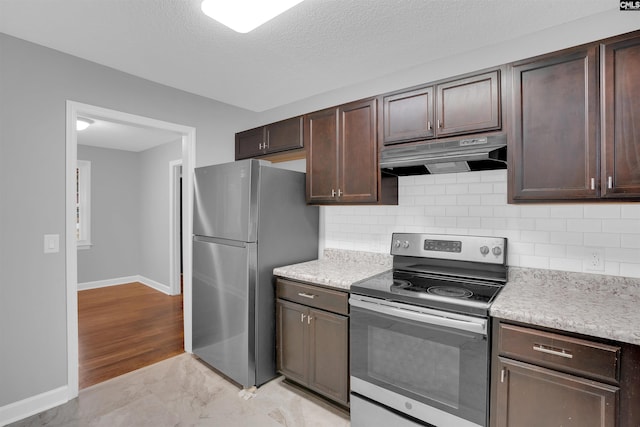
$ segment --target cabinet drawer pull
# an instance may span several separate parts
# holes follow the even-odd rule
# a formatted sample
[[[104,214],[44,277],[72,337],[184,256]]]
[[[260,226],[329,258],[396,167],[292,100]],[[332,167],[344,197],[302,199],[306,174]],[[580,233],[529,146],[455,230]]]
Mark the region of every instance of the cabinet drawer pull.
[[[306,298],[312,299],[316,299],[314,298],[318,295],[312,294],[311,294],[303,292],[299,292],[298,295],[299,296]]]
[[[307,322],[309,326],[310,324],[312,319],[313,319],[311,315],[307,316]]]
[[[306,315],[303,313],[301,313],[301,322],[304,323],[304,320]]]
[[[609,176],[608,179],[608,188],[611,189],[613,188],[613,185],[612,176]]]
[[[331,192],[331,197],[336,197],[336,193],[335,189],[332,189]]]
[[[591,178],[590,182],[591,186],[591,190],[595,190],[595,178]]]
[[[427,124],[427,130],[431,131],[432,129],[432,125],[430,121],[428,121]]]
[[[573,355],[569,352],[563,349],[555,348],[546,346],[539,344],[533,344],[533,350],[544,353],[571,359],[573,358]]]
[[[442,123],[440,119],[438,119],[437,122],[437,128],[440,129],[442,128]]]

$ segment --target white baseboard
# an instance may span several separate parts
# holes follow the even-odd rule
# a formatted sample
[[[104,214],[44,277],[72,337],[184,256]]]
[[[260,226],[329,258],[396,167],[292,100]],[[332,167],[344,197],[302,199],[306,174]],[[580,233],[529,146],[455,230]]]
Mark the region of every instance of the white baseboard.
[[[18,421],[65,403],[69,401],[69,391],[67,385],[53,390],[4,406],[0,407],[0,426],[4,426],[11,423]]]
[[[168,295],[171,295],[169,286],[145,277],[140,275],[135,275],[133,276],[129,276],[123,277],[90,282],[78,283],[77,287],[78,291],[105,287],[125,284],[133,282],[139,282],[145,285]]]

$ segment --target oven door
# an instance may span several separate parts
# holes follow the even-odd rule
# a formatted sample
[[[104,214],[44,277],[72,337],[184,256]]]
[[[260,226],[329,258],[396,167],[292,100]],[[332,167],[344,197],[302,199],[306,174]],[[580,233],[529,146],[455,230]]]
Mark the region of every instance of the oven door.
[[[437,427],[458,426],[485,426],[487,421],[487,401],[489,370],[488,320],[352,294],[350,301],[350,347],[351,391]]]

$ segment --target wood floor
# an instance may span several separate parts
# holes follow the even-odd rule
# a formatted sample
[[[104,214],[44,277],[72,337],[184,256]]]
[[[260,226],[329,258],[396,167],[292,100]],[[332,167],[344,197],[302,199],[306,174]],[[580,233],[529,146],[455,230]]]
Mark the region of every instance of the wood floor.
[[[79,385],[81,389],[174,356],[184,352],[183,315],[183,296],[169,296],[140,283],[131,283],[116,286],[80,291],[78,293],[79,339]]]

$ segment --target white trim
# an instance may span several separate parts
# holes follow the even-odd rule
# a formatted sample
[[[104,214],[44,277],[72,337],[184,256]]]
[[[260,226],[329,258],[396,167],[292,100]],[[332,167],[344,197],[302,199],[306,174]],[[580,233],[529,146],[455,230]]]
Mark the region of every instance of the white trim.
[[[77,249],[88,249],[92,246],[91,239],[91,161],[83,160],[77,160],[77,166],[79,179],[78,186],[78,196],[80,208],[80,239],[77,240]]]
[[[143,276],[138,276],[137,275],[138,279],[137,281],[147,286],[163,293],[167,295],[171,295],[169,286]]]
[[[56,407],[67,402],[69,393],[66,386],[64,386],[12,403],[0,408],[0,426],[4,426],[31,416],[43,411]]]
[[[169,286],[156,281],[141,275],[134,275],[132,276],[128,276],[117,278],[95,281],[79,283],[77,289],[79,291],[127,284],[134,282],[138,282],[167,295],[171,295]]]
[[[137,275],[129,276],[102,280],[78,283],[77,290],[79,291],[106,287],[120,285],[135,282],[141,282],[140,279],[141,276]]]
[[[170,295],[178,295],[181,293],[180,278],[180,245],[176,243],[180,240],[179,212],[180,208],[180,192],[178,188],[180,181],[180,176],[182,160],[174,160],[169,162],[169,253],[169,283]]]
[[[191,291],[192,282],[191,261],[191,244],[193,197],[192,193],[193,183],[193,172],[195,165],[195,152],[196,128],[181,125],[67,100],[66,107],[66,213],[65,229],[67,321],[67,400],[77,397],[79,392],[78,364],[77,265],[77,258],[75,224],[75,172],[77,157],[77,137],[76,122],[79,115],[106,119],[177,132],[182,134],[183,180],[182,190],[183,198],[183,263],[184,311],[184,347],[186,352],[192,352],[191,320],[192,316]]]

